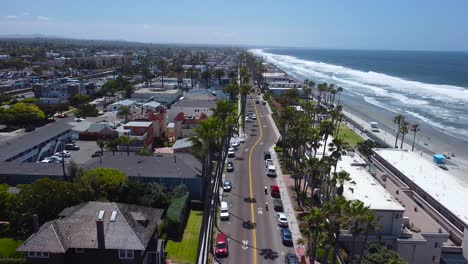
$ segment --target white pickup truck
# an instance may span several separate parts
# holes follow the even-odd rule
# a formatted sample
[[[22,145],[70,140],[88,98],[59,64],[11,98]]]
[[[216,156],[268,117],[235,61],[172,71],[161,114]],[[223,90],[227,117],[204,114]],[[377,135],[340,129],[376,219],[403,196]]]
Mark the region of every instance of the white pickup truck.
[[[266,175],[272,177],[276,176],[276,170],[272,159],[267,159],[265,160],[266,170]]]

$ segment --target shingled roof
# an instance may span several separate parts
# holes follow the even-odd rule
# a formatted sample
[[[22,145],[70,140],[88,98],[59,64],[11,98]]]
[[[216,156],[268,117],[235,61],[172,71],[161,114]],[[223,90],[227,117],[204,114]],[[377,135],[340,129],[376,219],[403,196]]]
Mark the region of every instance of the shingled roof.
[[[118,203],[102,202],[89,202],[64,209],[59,215],[59,219],[49,221],[42,225],[39,231],[30,236],[27,240],[18,247],[17,251],[33,252],[65,253],[69,248],[81,248],[94,249],[98,248],[96,221],[100,211],[104,211],[104,227],[105,249],[114,249],[144,250],[146,249],[160,221],[163,210],[149,207]],[[111,222],[110,218],[113,211],[117,214],[115,221]],[[140,219],[145,219],[144,224]]]

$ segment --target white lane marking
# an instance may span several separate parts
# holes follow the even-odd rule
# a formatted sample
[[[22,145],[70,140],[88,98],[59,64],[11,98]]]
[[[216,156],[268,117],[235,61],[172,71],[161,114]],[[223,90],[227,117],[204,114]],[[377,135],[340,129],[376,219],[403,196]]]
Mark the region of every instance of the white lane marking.
[[[247,148],[246,147],[245,152],[248,152],[249,149]]]
[[[259,215],[263,215],[263,208],[258,208],[258,213]]]
[[[267,126],[266,125],[262,125],[263,128],[267,128]]]
[[[248,240],[242,240],[242,249],[246,250],[247,248],[248,250]]]

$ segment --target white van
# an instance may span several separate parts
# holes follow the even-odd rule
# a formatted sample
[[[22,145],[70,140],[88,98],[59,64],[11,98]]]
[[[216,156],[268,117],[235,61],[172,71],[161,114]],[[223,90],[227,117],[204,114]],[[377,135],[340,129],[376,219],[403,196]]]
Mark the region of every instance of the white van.
[[[220,219],[223,220],[229,220],[229,211],[227,202],[221,202],[220,215]]]
[[[275,166],[271,163],[267,165],[266,170],[266,175],[272,177],[276,176],[276,173]]]

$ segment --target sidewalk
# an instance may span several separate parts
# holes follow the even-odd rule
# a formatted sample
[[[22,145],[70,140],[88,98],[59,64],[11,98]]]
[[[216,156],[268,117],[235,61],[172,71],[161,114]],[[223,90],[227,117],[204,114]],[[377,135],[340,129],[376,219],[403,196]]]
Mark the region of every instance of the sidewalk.
[[[285,211],[285,213],[289,221],[289,229],[291,230],[293,239],[295,246],[295,252],[299,259],[300,259],[304,256],[306,263],[311,264],[306,256],[305,258],[306,248],[302,245],[297,245],[297,242],[299,239],[303,239],[300,231],[299,226],[294,209],[294,207],[288,192],[287,178],[288,176],[283,175],[278,158],[273,145],[269,149],[274,163],[276,168],[277,178],[277,184],[279,187],[283,204]],[[272,125],[274,131],[277,139],[280,137],[280,133],[273,120],[271,114],[272,112],[269,104],[265,104],[268,111],[267,117]]]

